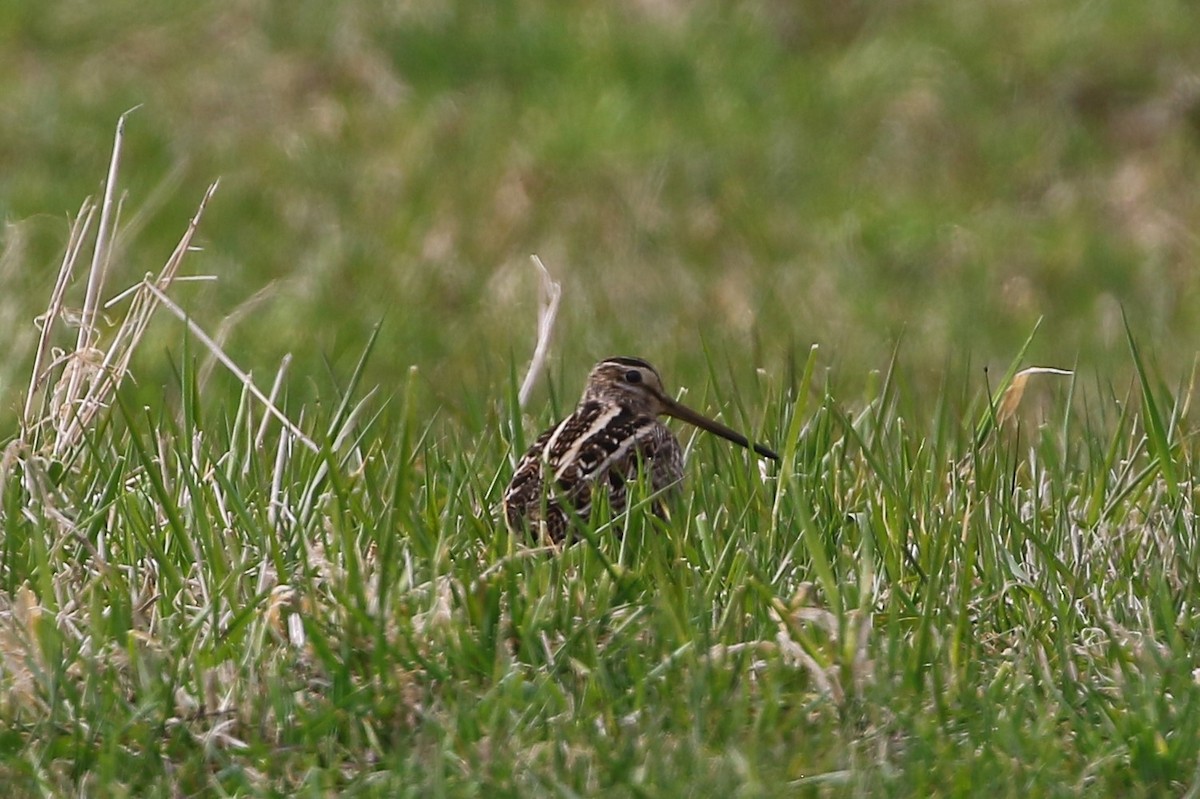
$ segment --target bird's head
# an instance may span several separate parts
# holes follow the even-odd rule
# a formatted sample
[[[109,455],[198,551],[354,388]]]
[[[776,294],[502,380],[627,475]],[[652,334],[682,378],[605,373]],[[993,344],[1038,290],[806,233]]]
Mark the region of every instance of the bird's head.
[[[745,437],[728,427],[678,402],[666,394],[660,375],[652,365],[642,359],[630,357],[610,357],[596,364],[589,375],[582,402],[592,401],[619,405],[633,413],[653,417],[669,415],[745,447],[774,460],[779,460],[779,456],[773,451],[759,444],[751,444]]]
[[[604,403],[618,404],[637,414],[652,416],[657,416],[667,412],[669,400],[666,396],[661,379],[656,369],[646,361],[630,357],[612,357],[595,364],[589,375],[583,397],[583,402],[594,401]]]

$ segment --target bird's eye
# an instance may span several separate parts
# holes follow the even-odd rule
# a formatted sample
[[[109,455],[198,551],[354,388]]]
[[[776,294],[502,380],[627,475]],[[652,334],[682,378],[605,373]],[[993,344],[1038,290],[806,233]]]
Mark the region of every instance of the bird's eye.
[[[637,384],[642,382],[642,373],[636,370],[630,370],[625,375],[626,382],[633,384]]]

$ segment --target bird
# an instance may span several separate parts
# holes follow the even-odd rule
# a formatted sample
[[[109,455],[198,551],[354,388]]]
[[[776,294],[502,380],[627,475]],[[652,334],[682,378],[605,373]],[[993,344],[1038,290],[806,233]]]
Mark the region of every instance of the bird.
[[[555,543],[563,542],[570,528],[572,514],[587,520],[597,495],[606,491],[610,508],[615,515],[625,511],[628,482],[637,479],[639,468],[647,471],[654,492],[665,492],[679,486],[684,474],[683,448],[676,437],[658,417],[669,416],[691,424],[778,462],[778,454],[669,397],[658,372],[649,362],[637,357],[610,357],[593,366],[576,410],[557,424],[541,433],[519,460],[503,496],[502,507],[506,526],[515,533],[526,529]]]

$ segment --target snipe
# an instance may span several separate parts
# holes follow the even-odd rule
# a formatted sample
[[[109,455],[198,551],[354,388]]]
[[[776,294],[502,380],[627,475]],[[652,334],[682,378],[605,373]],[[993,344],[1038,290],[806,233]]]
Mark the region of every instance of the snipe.
[[[569,530],[571,512],[587,519],[596,491],[606,492],[613,514],[624,511],[628,481],[635,480],[640,466],[647,471],[653,490],[660,491],[677,485],[683,479],[683,449],[673,433],[658,417],[665,415],[680,419],[774,460],[780,457],[765,446],[750,443],[743,435],[679,403],[667,395],[657,370],[643,359],[616,356],[597,363],[589,375],[584,393],[574,412],[558,424],[543,432],[520,460],[502,501],[506,523],[514,532],[529,525],[535,534],[542,533],[553,541],[561,541]]]

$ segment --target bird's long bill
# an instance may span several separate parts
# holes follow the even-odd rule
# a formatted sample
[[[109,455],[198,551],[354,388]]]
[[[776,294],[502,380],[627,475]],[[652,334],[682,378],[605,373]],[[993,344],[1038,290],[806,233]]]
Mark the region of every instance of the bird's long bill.
[[[669,398],[664,397],[665,412],[669,415],[733,442],[745,448],[751,448],[760,455],[778,461],[780,456],[770,449],[757,443],[752,445],[745,436],[720,423],[701,414]]]

